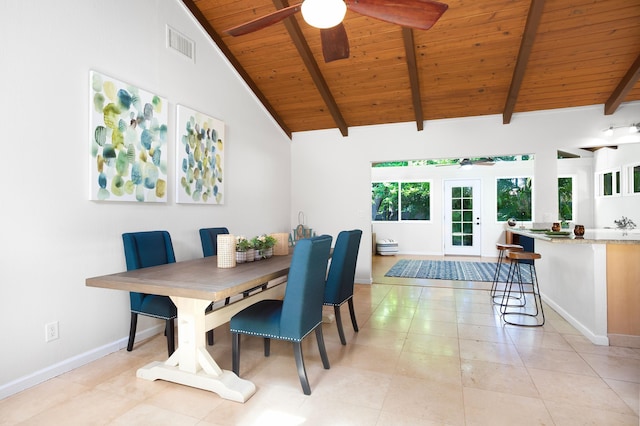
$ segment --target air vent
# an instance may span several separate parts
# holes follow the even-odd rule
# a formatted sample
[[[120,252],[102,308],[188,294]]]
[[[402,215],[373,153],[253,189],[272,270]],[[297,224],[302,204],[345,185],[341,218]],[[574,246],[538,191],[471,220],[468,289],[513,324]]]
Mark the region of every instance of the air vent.
[[[167,46],[182,55],[186,57],[195,63],[195,43],[191,40],[176,30],[167,25]]]

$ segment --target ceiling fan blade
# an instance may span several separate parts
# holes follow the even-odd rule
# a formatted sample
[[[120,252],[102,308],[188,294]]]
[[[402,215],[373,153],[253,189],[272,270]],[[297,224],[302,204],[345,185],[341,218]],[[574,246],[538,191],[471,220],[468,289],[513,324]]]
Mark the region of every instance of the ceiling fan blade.
[[[337,60],[349,58],[350,52],[349,47],[349,43],[346,31],[342,22],[334,27],[326,29],[321,29],[321,40],[324,59],[326,63]]]
[[[429,0],[346,0],[347,8],[357,13],[401,26],[423,30],[431,28],[448,8],[448,5],[440,2]]]
[[[300,11],[302,2],[298,4],[283,8],[253,20],[226,30],[224,32],[232,36],[239,36],[262,29],[281,21],[290,16]]]

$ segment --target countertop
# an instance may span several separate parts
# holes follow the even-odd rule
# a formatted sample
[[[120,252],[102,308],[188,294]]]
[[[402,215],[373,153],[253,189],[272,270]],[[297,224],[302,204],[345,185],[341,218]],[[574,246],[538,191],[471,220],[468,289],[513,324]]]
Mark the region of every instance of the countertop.
[[[573,233],[573,229],[564,229],[561,231],[571,231],[570,236],[549,236],[542,232],[533,232],[529,229],[516,227],[508,227],[506,231],[540,240],[556,243],[583,244],[640,244],[640,230],[637,229],[625,231],[616,229],[586,229],[583,237],[576,237]]]

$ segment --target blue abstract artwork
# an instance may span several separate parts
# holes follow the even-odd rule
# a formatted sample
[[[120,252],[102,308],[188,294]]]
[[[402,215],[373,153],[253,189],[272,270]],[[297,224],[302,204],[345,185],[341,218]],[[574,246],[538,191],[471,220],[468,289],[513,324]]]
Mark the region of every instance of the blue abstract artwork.
[[[217,204],[224,204],[224,147],[225,143],[224,122],[179,104],[177,108],[176,163],[176,203]]]
[[[90,100],[90,200],[106,201],[167,202],[167,133],[168,107],[166,99],[95,71],[90,71],[90,82],[89,86]]]

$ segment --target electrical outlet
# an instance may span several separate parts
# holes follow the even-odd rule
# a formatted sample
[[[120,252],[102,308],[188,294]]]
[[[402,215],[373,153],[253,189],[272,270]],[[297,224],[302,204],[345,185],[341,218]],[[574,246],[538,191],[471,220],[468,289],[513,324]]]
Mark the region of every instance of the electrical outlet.
[[[53,322],[52,322],[45,325],[45,342],[49,342],[53,340],[55,340],[59,338],[59,329],[58,327],[59,325],[57,321]]]

